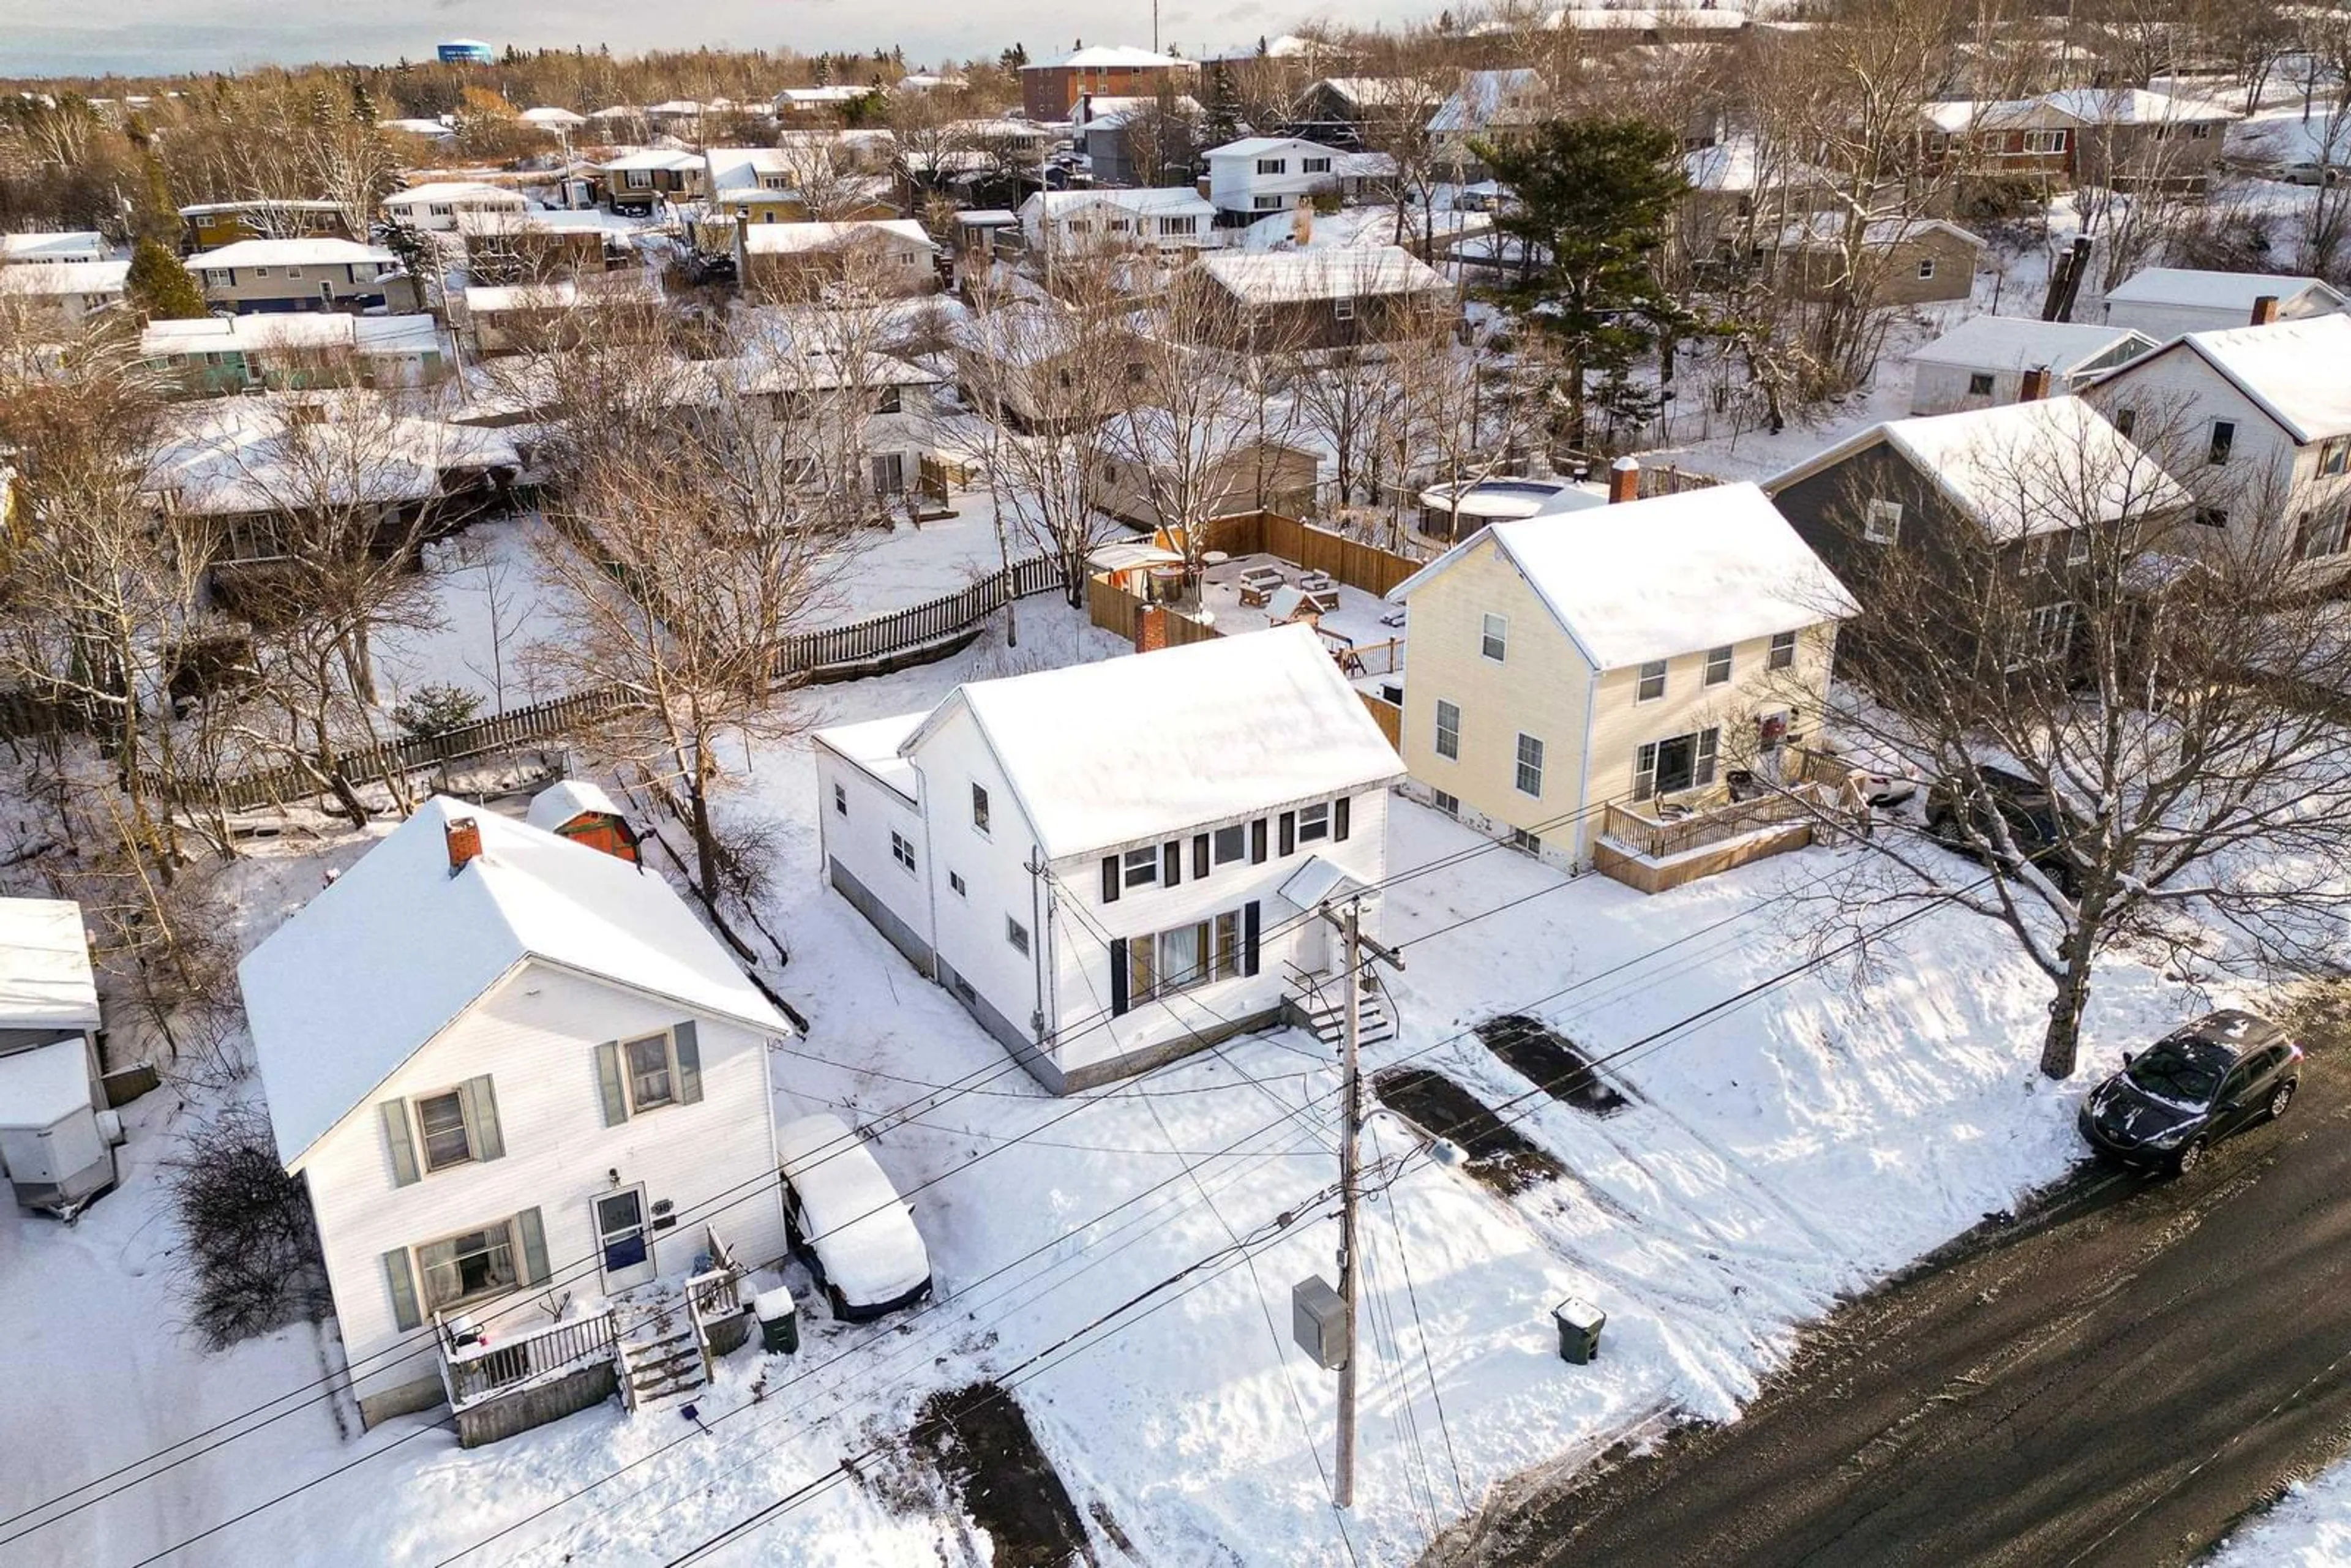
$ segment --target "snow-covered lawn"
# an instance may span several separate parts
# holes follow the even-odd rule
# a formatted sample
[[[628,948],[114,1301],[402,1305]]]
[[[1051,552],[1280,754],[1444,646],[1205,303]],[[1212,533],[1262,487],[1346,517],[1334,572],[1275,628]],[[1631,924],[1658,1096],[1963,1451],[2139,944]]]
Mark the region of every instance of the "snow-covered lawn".
[[[2297,1485],[2270,1511],[2238,1529],[2207,1562],[2207,1568],[2338,1568],[2351,1561],[2351,1462],[2341,1462],[2311,1480]]]
[[[1359,1506],[1343,1524],[1326,1501],[1334,1384],[1289,1343],[1290,1287],[1311,1273],[1333,1278],[1336,1063],[1304,1033],[1247,1037],[1088,1098],[1048,1100],[944,992],[922,979],[818,876],[813,763],[799,740],[760,748],[726,815],[774,823],[780,851],[764,920],[793,950],[777,981],[811,1027],[773,1059],[778,1115],[837,1106],[867,1127],[929,1244],[939,1296],[920,1311],[862,1328],[831,1324],[803,1289],[808,1338],[795,1359],[738,1353],[698,1397],[699,1428],[665,1406],[630,1417],[611,1406],[467,1455],[422,1416],[346,1442],[319,1405],[52,1529],[0,1547],[0,1563],[128,1563],[307,1482],[299,1493],[187,1549],[174,1563],[336,1561],[439,1563],[506,1529],[466,1563],[662,1563],[777,1499],[796,1498],[721,1560],[854,1565],[960,1560],[917,1466],[894,1443],[928,1395],[988,1378],[1008,1383],[1101,1543],[1123,1535],[1138,1562],[1322,1564],[1343,1558],[1399,1563],[1515,1470],[1595,1448],[1665,1412],[1729,1417],[1792,1346],[1801,1323],[2069,1166],[2077,1089],[2125,1047],[2204,1002],[2124,958],[2102,977],[2083,1074],[2070,1089],[2034,1074],[2043,988],[1992,928],[1955,912],[1921,918],[1872,951],[1868,972],[1829,965],[1679,1031],[1672,1026],[1802,961],[1818,914],[1796,898],[1834,869],[1839,851],[1810,850],[1651,899],[1598,877],[1567,880],[1415,805],[1395,806],[1384,930],[1408,965],[1392,982],[1401,1030],[1366,1065],[1437,1068],[1503,1113],[1567,1174],[1508,1200],[1426,1153],[1392,1114],[1372,1117]],[[8,1514],[319,1375],[308,1330],[208,1358],[172,1334],[156,1159],[164,1097],[141,1103],[130,1181],[73,1228],[0,1219],[0,1319],[25,1334],[0,1412]],[[827,724],[929,706],[957,680],[1120,651],[1050,597],[1025,602],[1017,654],[996,635],[943,664],[799,695]],[[1555,1104],[1484,1051],[1468,1028],[1500,1012],[1536,1012],[1614,1065],[1635,1103],[1604,1122]],[[348,841],[249,866],[248,942],[359,847]],[[1603,1358],[1582,1368],[1557,1360],[1550,1308],[1574,1293],[1610,1313]]]

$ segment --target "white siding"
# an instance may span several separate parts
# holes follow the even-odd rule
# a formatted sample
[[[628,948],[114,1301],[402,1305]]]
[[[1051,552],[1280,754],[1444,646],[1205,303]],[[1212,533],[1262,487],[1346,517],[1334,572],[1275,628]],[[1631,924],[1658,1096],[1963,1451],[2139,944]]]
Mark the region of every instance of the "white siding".
[[[1193,838],[1225,823],[1204,824],[1180,834],[1183,876],[1173,889],[1162,883],[1122,889],[1120,899],[1105,904],[1102,897],[1101,852],[1053,862],[1056,907],[1052,924],[1058,1025],[1054,1059],[1066,1071],[1097,1061],[1179,1044],[1279,1006],[1290,985],[1284,964],[1320,973],[1329,965],[1332,945],[1323,924],[1290,905],[1276,892],[1311,856],[1319,855],[1361,883],[1375,885],[1384,878],[1388,789],[1380,786],[1352,796],[1348,841],[1318,840],[1281,854],[1278,816],[1296,802],[1266,811],[1268,860],[1212,865],[1207,878],[1194,878]],[[1112,1018],[1111,939],[1167,930],[1253,902],[1260,903],[1260,958],[1258,975],[1211,983]],[[1377,934],[1377,897],[1366,902],[1365,931]]]
[[[919,810],[905,798],[823,745],[814,747],[817,767],[823,874],[830,880],[836,862],[905,926],[914,940],[927,947],[933,939],[928,884],[929,857],[922,850],[924,832]],[[911,873],[893,858],[891,835],[894,831],[917,847],[916,867]],[[839,799],[845,796],[846,811],[841,810]]]
[[[491,1333],[548,1322],[541,1301],[601,1294],[590,1204],[617,1170],[623,1185],[644,1184],[646,1205],[673,1201],[681,1222],[654,1237],[655,1263],[664,1275],[691,1270],[712,1225],[744,1262],[767,1262],[783,1251],[781,1207],[777,1189],[767,1050],[762,1035],[737,1022],[696,1019],[704,1099],[696,1104],[659,1107],[609,1129],[604,1124],[595,1056],[597,1043],[671,1026],[693,1016],[664,1000],[534,962],[524,966],[417,1054],[315,1147],[304,1166],[318,1218],[341,1334],[361,1398],[435,1375],[428,1337],[397,1330],[381,1255],[509,1218],[534,1206],[541,1211],[551,1284],[466,1308]],[[406,1186],[396,1186],[378,1104],[386,1098],[439,1092],[483,1073],[492,1077],[505,1157],[433,1172]]]
[[[939,956],[1025,1040],[1035,1040],[1033,1015],[1043,1010],[1042,885],[1027,869],[1038,857],[1034,833],[995,758],[977,731],[967,708],[958,706],[925,741],[916,759],[926,803],[929,857]],[[988,792],[990,828],[984,835],[973,824],[971,789],[976,782]],[[1030,951],[1024,956],[1007,939],[1006,919],[1016,919],[1029,930]],[[966,891],[958,895],[949,883],[950,873],[962,877]]]

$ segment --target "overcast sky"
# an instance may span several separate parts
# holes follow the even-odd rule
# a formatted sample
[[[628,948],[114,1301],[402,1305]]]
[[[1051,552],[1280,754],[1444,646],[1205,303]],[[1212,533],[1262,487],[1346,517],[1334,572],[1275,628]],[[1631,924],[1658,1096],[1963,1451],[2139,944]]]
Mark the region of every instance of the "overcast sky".
[[[913,63],[991,53],[1018,39],[1040,57],[1067,49],[1078,37],[1094,43],[1149,43],[1152,25],[1149,0],[1088,5],[1081,0],[987,0],[951,5],[934,0],[676,0],[663,5],[629,0],[333,0],[307,6],[280,0],[0,0],[0,75],[149,73],[234,68],[256,63],[427,58],[440,39],[474,37],[501,47],[608,45],[617,53],[706,44],[802,50],[900,46]],[[1236,0],[1162,0],[1160,38],[1188,55],[1248,43],[1332,8],[1315,4],[1248,4]],[[1341,8],[1350,22],[1388,21],[1426,7],[1391,0],[1357,0]]]

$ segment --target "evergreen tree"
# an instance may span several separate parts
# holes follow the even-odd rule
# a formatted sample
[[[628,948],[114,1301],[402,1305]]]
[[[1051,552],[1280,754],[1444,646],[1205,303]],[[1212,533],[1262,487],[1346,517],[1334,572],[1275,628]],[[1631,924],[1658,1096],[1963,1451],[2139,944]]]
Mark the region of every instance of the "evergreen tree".
[[[126,294],[130,302],[150,320],[201,319],[208,313],[205,300],[192,273],[175,257],[152,238],[141,238],[135,245],[126,278]]]
[[[1667,298],[1653,267],[1675,205],[1688,187],[1675,135],[1660,126],[1632,116],[1546,120],[1503,142],[1476,142],[1473,149],[1512,198],[1497,218],[1497,227],[1520,243],[1520,277],[1513,292],[1530,321],[1559,343],[1564,363],[1562,438],[1575,447],[1588,444],[1589,409],[1597,403],[1615,419],[1643,420],[1654,413],[1656,395],[1629,374],[1634,364],[1667,329],[1682,325],[1683,311]]]
[[[1219,59],[1209,67],[1208,99],[1206,107],[1206,130],[1209,146],[1221,146],[1238,139],[1242,134],[1240,125],[1241,107],[1228,65]]]

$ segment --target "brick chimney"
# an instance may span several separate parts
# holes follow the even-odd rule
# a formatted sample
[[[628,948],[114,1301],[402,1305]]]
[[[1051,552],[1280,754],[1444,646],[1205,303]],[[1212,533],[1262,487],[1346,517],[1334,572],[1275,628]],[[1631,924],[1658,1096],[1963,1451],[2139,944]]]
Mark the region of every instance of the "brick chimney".
[[[2273,324],[2279,319],[2280,298],[2272,294],[2256,297],[2252,308],[2249,325],[2259,326]]]
[[[2045,399],[2049,393],[2052,373],[2046,365],[2026,369],[2022,373],[2019,401],[2027,402]]]
[[[1627,455],[1617,459],[1611,465],[1608,486],[1608,502],[1614,504],[1638,500],[1640,494],[1640,466],[1634,457]]]
[[[1167,612],[1164,605],[1145,604],[1139,612],[1135,634],[1135,648],[1137,653],[1145,653],[1168,647]]]
[[[479,857],[482,852],[481,833],[477,820],[470,818],[452,818],[445,825],[446,846],[451,875],[456,875],[469,862]]]

